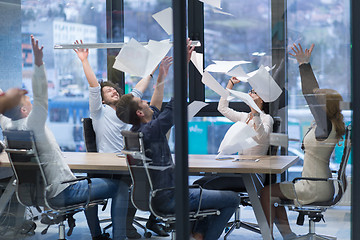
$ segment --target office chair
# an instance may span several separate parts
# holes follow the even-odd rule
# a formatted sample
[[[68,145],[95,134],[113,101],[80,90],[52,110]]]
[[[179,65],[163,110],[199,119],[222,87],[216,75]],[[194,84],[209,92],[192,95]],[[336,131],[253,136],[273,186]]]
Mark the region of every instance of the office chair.
[[[99,152],[97,151],[96,138],[96,134],[93,128],[92,122],[92,118],[82,118],[81,120],[83,124],[83,132],[85,144],[86,151],[89,152]],[[141,221],[148,221],[148,219],[135,216],[133,222],[134,224],[144,230],[144,237],[145,235],[149,237],[150,237],[151,233],[147,231],[147,228],[143,225],[138,222]],[[95,178],[93,177],[100,178],[116,178],[116,175],[102,174],[95,174],[91,173],[93,174],[88,174],[88,177]],[[100,223],[111,222],[111,218],[105,218],[107,219],[102,219],[101,218]],[[112,227],[112,223],[111,223],[103,228],[104,233],[110,228]],[[106,209],[107,203],[107,201],[102,208],[102,212]]]
[[[228,222],[227,226],[225,230],[226,233],[223,240],[226,240],[233,230],[243,228],[259,234],[261,234],[260,228],[259,228],[258,224],[242,221],[240,219],[241,205],[245,207],[246,206],[252,206],[247,192],[240,192],[241,200],[240,204],[237,208],[234,214],[234,221]],[[284,146],[277,141],[272,141],[270,138],[270,145],[268,151],[268,155],[275,155],[279,152],[279,147],[283,147],[287,148],[287,146]],[[276,174],[266,174],[265,179],[263,184],[264,186],[269,185],[275,183],[277,178]],[[274,117],[273,129],[273,133],[279,133],[281,124],[281,117]],[[262,183],[258,176],[258,184]]]
[[[336,237],[327,236],[315,234],[315,222],[319,222],[324,219],[323,213],[329,208],[337,204],[341,199],[347,189],[346,168],[349,158],[351,150],[351,125],[346,127],[344,142],[344,147],[341,162],[338,170],[336,173],[337,177],[335,176],[331,178],[315,178],[299,177],[294,179],[293,182],[294,183],[300,180],[317,181],[328,181],[337,182],[337,188],[333,197],[333,198],[328,201],[310,203],[312,204],[301,205],[296,198],[294,201],[282,201],[277,205],[283,206],[287,206],[289,210],[298,212],[297,225],[304,225],[304,217],[308,215],[309,223],[309,231],[306,235],[300,236],[293,239],[299,239],[303,240],[308,239],[315,240],[319,239],[320,240],[336,239]]]
[[[46,210],[45,213],[53,217],[48,224],[47,228],[42,231],[42,234],[45,234],[50,225],[57,224],[59,225],[59,240],[65,240],[65,228],[64,221],[68,220],[69,229],[66,236],[70,236],[75,226],[75,220],[72,215],[84,210],[88,207],[95,206],[103,201],[90,201],[91,181],[89,178],[85,177],[63,182],[63,184],[84,180],[88,180],[89,194],[86,202],[78,204],[62,207],[55,206],[50,203],[47,195],[48,181],[43,169],[44,164],[40,162],[37,151],[35,139],[32,131],[23,131],[13,130],[11,131],[3,131],[3,133],[6,145],[5,151],[7,152],[10,163],[15,176],[16,194],[18,200],[24,207],[36,207],[41,212],[40,207],[45,207],[50,210]]]
[[[160,192],[174,189],[175,188],[157,189],[153,189],[152,178],[150,172],[155,170],[150,166],[153,161],[145,156],[145,151],[143,143],[143,135],[141,132],[121,131],[124,139],[124,150],[122,151],[126,156],[127,163],[132,180],[131,193],[131,200],[136,208],[142,211],[150,211],[155,216],[164,222],[168,232],[171,232],[171,239],[175,239],[174,225],[175,221],[175,213],[167,214],[158,211],[151,200]],[[219,215],[220,211],[216,209],[206,209],[200,210],[202,188],[198,185],[192,185],[188,188],[200,188],[200,202],[197,210],[189,212],[189,221],[195,221],[204,217],[214,215]]]

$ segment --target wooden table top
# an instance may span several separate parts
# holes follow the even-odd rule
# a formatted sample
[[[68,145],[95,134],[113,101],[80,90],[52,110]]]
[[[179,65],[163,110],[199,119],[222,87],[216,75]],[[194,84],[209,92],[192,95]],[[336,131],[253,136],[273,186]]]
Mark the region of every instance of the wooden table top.
[[[235,161],[234,160],[239,157],[237,155],[229,156],[232,159],[217,160],[215,159],[216,155],[189,155],[189,172],[192,173],[273,173],[278,174],[283,172],[298,161],[298,156],[242,156],[239,160]],[[71,169],[75,172],[92,172],[96,171],[103,172],[109,171],[113,172],[122,171],[128,171],[128,170],[124,156],[118,156],[114,153],[98,153],[76,152],[63,152],[64,159]],[[1,153],[0,156],[1,167],[11,167],[6,153]]]

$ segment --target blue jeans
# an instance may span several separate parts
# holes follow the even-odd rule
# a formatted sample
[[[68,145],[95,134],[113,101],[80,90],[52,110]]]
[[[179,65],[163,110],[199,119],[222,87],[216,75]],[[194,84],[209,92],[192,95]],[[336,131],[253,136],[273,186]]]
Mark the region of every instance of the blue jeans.
[[[240,203],[240,199],[239,194],[231,191],[225,191],[211,190],[203,189],[201,205],[201,209],[216,209],[220,210],[220,215],[216,215],[207,217],[202,220],[197,222],[194,232],[202,233],[204,236],[204,240],[209,240],[218,239],[222,233],[227,223],[233,214]],[[158,211],[166,213],[173,213],[175,210],[175,200],[173,196],[171,197],[172,194],[167,196],[165,195],[161,196],[161,199],[157,198],[154,202]],[[198,209],[200,192],[200,189],[189,189],[189,205],[190,211],[194,211]]]
[[[111,205],[111,214],[113,234],[113,240],[121,240],[126,238],[126,218],[128,205],[129,189],[127,184],[121,180],[101,178],[92,178],[91,191],[91,200],[96,200],[112,198]],[[65,206],[87,201],[88,193],[88,185],[86,179],[68,187],[58,195],[50,200],[51,204],[58,206]],[[92,237],[95,237],[101,235],[101,230],[98,215],[98,207],[96,206],[86,209],[85,213],[87,221]]]

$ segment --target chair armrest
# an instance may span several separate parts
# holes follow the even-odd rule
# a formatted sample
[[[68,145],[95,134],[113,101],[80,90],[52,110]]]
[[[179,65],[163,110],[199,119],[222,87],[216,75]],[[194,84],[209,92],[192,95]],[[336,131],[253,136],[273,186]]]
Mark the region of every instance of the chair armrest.
[[[300,180],[304,180],[315,181],[327,181],[331,179],[332,178],[321,178],[305,177],[299,177],[295,178],[291,181],[294,183]]]

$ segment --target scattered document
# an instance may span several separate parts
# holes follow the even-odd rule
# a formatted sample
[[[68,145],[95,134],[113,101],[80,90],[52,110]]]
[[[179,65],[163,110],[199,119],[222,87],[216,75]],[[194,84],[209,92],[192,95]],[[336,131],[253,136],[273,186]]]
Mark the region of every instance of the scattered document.
[[[214,7],[221,9],[221,0],[198,0],[204,3],[208,4]]]
[[[169,51],[171,49],[172,45],[169,40],[162,41],[158,42],[159,41],[150,40],[147,46],[142,45],[134,39],[132,38],[121,50],[117,56],[113,67],[118,70],[128,73],[135,76],[144,77],[150,74],[166,55]]]
[[[206,71],[205,70],[202,78],[202,82],[211,89],[222,97],[227,98],[230,94],[228,93],[230,92],[226,90],[215,80],[217,79],[213,78],[211,74]]]
[[[255,75],[248,79],[249,83],[256,92],[262,99],[263,101],[268,102],[272,102],[274,101],[281,95],[282,91],[281,89],[269,73],[265,68],[264,66],[261,66]]]
[[[191,60],[194,65],[201,75],[203,75],[204,70],[203,67],[203,55],[202,53],[198,53],[194,51],[193,51],[191,56]]]
[[[218,156],[222,155],[233,154],[238,152],[242,152],[247,149],[255,146],[258,145],[253,139],[253,137],[257,135],[257,134],[253,128],[242,122],[237,122],[231,126],[226,133],[219,147],[218,152],[219,152]]]
[[[251,107],[258,112],[261,113],[261,111],[259,107],[256,104],[252,98],[249,94],[238,91],[233,90],[229,89],[227,89],[231,94],[237,98],[241,99],[244,102],[250,107]]]
[[[239,65],[235,67],[231,70],[226,73],[226,75],[228,75],[232,77],[235,77],[239,79],[240,78],[247,78],[245,77],[249,78],[247,74],[245,72],[241,66],[242,65]]]
[[[192,103],[188,105],[188,121],[189,121],[204,107],[208,105],[209,104],[201,101],[193,101]]]
[[[172,35],[173,33],[173,11],[171,7],[169,7],[159,12],[152,15],[152,16],[164,30],[165,30],[168,35]]]
[[[215,13],[217,13],[230,16],[235,16],[233,14],[222,11],[218,9],[214,8],[213,11]]]
[[[228,72],[237,66],[243,64],[252,63],[248,61],[219,61],[213,60],[214,64],[212,64],[205,68],[205,71],[212,72],[226,73]]]
[[[248,82],[248,79],[256,74],[259,70],[259,69],[256,70],[246,74],[248,75],[246,76],[234,76],[237,77],[240,81],[247,82]],[[267,66],[265,68],[268,72],[274,69],[276,65],[274,65],[274,66],[270,68],[271,67]]]

